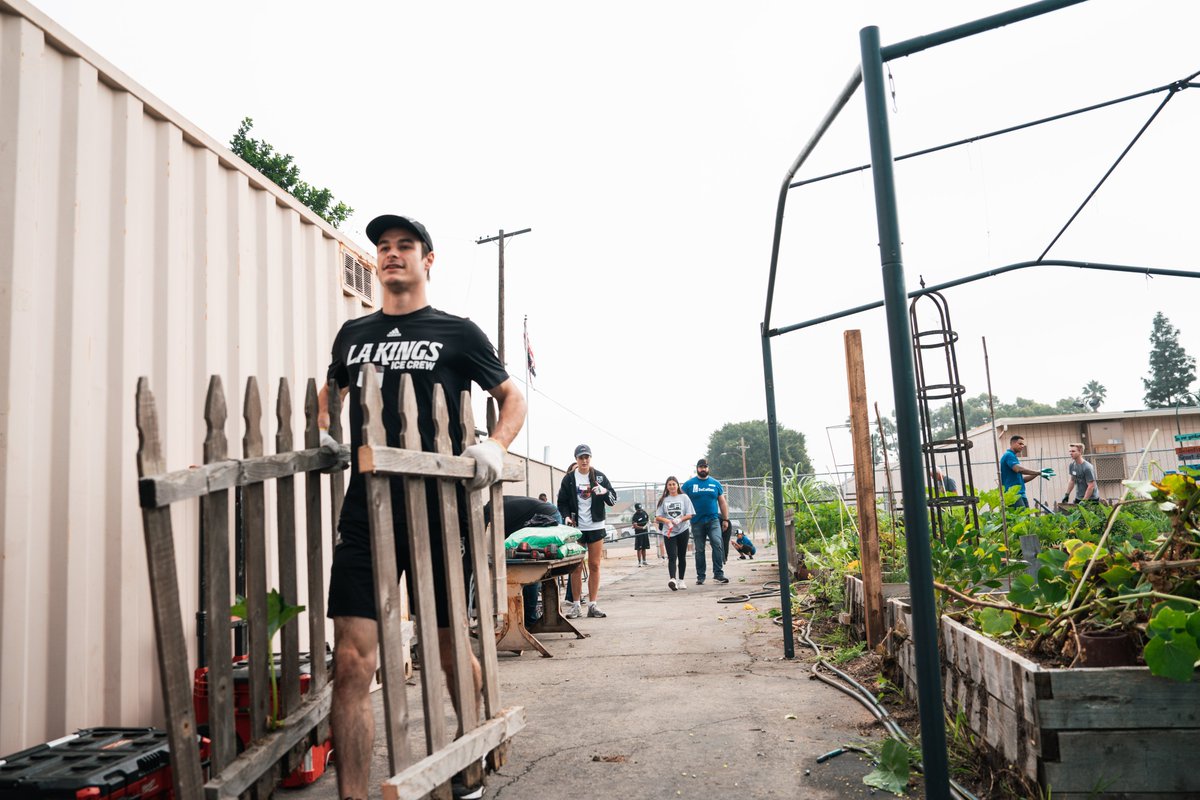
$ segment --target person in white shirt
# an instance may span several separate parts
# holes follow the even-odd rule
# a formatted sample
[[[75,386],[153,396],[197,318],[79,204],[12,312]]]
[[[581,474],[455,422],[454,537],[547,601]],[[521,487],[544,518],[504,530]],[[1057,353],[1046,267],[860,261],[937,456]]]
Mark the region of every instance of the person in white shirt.
[[[666,481],[665,488],[656,509],[656,519],[662,527],[662,535],[666,542],[669,574],[668,587],[673,591],[687,588],[685,583],[687,547],[689,539],[690,521],[695,511],[689,496],[681,492],[679,482],[675,476],[669,476]]]
[[[601,563],[605,533],[605,508],[615,504],[618,497],[607,476],[592,467],[590,446],[579,444],[575,450],[576,465],[563,478],[557,498],[557,506],[566,524],[577,527],[581,532],[580,543],[586,546],[589,575],[587,616],[594,618],[607,617],[597,604]],[[570,576],[573,602],[566,616],[572,619],[584,616],[580,603],[582,576],[582,564]]]

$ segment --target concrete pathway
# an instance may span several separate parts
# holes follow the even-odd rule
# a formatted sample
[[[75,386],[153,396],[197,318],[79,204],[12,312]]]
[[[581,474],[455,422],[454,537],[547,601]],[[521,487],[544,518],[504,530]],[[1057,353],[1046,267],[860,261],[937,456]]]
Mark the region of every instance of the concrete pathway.
[[[529,722],[511,743],[508,764],[488,778],[486,798],[794,798],[864,797],[871,792],[860,780],[871,767],[851,753],[818,765],[815,757],[841,746],[881,735],[868,711],[844,695],[812,679],[803,660],[784,661],[781,627],[762,614],[779,603],[778,597],[752,599],[755,610],[717,602],[723,596],[756,590],[778,576],[773,551],[761,550],[756,560],[734,560],[726,569],[732,583],[694,586],[694,563],[689,564],[688,590],[669,591],[665,563],[651,551],[651,566],[639,569],[628,540],[611,546],[603,568],[600,604],[609,617],[576,621],[589,638],[581,640],[559,634],[542,637],[553,659],[531,652],[499,655],[503,705],[525,705]],[[337,795],[333,771],[312,786],[287,794],[297,800],[334,800]],[[387,776],[386,746],[380,729],[372,775],[373,786]],[[414,738],[419,740],[419,694],[410,686]],[[377,719],[382,716],[382,695],[375,693]]]

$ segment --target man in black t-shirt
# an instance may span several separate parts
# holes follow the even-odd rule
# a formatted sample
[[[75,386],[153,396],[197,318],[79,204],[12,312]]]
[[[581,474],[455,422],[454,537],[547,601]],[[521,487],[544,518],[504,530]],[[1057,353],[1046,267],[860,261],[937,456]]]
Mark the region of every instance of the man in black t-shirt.
[[[331,721],[333,738],[338,742],[338,798],[365,800],[375,725],[368,692],[376,667],[378,638],[365,481],[356,463],[363,421],[360,396],[366,369],[373,369],[382,380],[383,422],[388,446],[400,446],[399,390],[401,374],[411,375],[419,414],[418,426],[423,450],[434,451],[433,390],[441,384],[448,407],[454,453],[475,458],[476,474],[466,487],[459,487],[459,507],[465,510],[466,492],[488,487],[498,479],[507,447],[524,423],[526,403],[481,330],[473,322],[432,308],[427,302],[426,286],[434,259],[432,240],[422,224],[411,218],[385,214],[369,222],[365,233],[377,248],[377,272],[383,293],[380,311],[345,323],[334,341],[328,375],[350,399],[351,478],[341,513],[330,578],[328,615],[334,619],[335,673]],[[426,488],[438,624],[442,665],[453,688],[442,532],[435,481],[427,481]],[[490,439],[463,449],[459,417],[460,393],[468,389],[476,382],[500,402],[499,420]],[[391,479],[394,534],[398,569],[411,575],[402,478]],[[318,422],[324,432],[329,422],[327,388],[319,396]],[[454,698],[460,717],[471,705],[467,698]],[[476,696],[481,684],[478,662],[473,663]],[[465,520],[460,518],[458,528],[465,534]],[[323,431],[322,445],[332,442]],[[478,715],[478,695],[473,709]]]

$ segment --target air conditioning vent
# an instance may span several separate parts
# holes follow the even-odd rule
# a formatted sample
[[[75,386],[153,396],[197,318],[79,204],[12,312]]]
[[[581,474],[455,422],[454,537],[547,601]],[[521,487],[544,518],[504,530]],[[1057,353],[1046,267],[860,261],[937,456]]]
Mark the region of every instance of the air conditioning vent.
[[[373,306],[373,278],[371,270],[354,256],[351,252],[343,250],[342,285],[344,294],[351,296],[357,296],[366,306]]]

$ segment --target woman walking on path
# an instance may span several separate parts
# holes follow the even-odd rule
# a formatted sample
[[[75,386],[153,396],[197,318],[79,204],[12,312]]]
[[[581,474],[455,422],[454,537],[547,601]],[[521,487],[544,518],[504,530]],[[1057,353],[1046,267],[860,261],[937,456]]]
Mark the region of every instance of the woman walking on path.
[[[563,478],[557,498],[557,507],[568,525],[576,526],[581,532],[579,542],[587,547],[589,605],[585,614],[589,617],[603,618],[607,616],[597,605],[601,563],[605,533],[605,507],[615,505],[617,495],[607,477],[591,466],[591,449],[582,443],[575,450],[576,465]],[[582,563],[570,576],[573,602],[566,616],[571,619],[583,616],[580,602]]]
[[[656,519],[663,528],[663,536],[666,542],[669,576],[668,587],[673,591],[687,588],[685,582],[687,547],[689,539],[690,520],[695,512],[690,498],[680,491],[680,485],[676,476],[669,476],[656,510]]]

